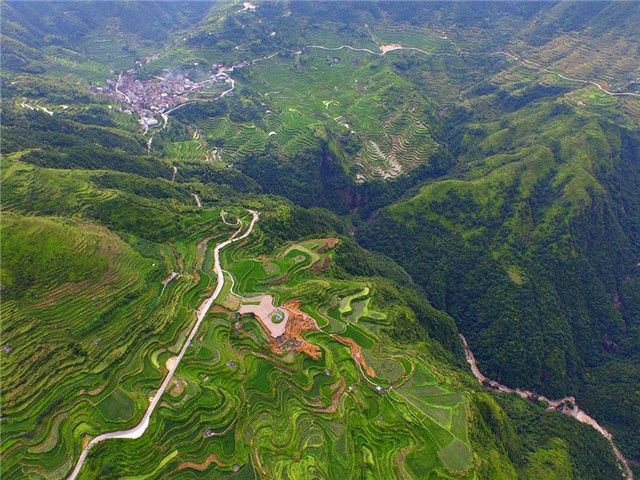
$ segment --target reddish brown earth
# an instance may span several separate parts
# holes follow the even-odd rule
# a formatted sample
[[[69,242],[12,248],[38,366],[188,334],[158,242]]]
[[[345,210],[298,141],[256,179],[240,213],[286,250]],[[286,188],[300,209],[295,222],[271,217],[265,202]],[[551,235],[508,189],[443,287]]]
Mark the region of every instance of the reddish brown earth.
[[[319,359],[322,353],[319,347],[306,341],[302,336],[303,332],[310,330],[319,330],[314,318],[300,310],[300,300],[290,300],[281,307],[274,307],[272,296],[260,296],[261,304],[257,306],[252,304],[243,305],[240,310],[241,313],[250,313],[259,320],[259,324],[270,338],[268,346],[273,353],[280,355],[290,351],[301,352],[313,359]],[[270,317],[277,309],[285,311],[285,319],[275,325]],[[266,297],[269,305],[264,301]]]
[[[333,392],[331,404],[327,407],[319,410],[318,411],[322,413],[334,413],[337,409],[338,404],[340,399],[346,388],[346,383],[343,377],[337,382],[338,388]]]
[[[339,242],[340,241],[336,238],[327,238],[326,240],[325,238],[323,244],[319,246],[316,250],[317,253],[324,253],[336,247]]]
[[[181,395],[184,391],[186,386],[185,382],[181,381],[178,381],[174,380],[172,389],[169,394],[173,397],[177,397]]]
[[[229,311],[228,309],[221,305],[214,305],[214,306],[210,308],[209,312],[212,313],[229,313]]]
[[[324,259],[316,261],[311,267],[311,271],[315,273],[317,273],[328,270],[330,266],[330,260],[327,256]]]
[[[316,359],[321,358],[321,351],[319,347],[306,341],[301,335],[303,331],[312,330],[318,330],[318,326],[313,318],[299,309],[300,305],[300,300],[291,300],[283,305],[289,311],[289,316],[284,336],[286,340],[293,340],[300,343],[296,350],[303,352],[311,358]]]
[[[87,435],[86,434],[83,438],[82,445],[83,448],[87,448],[86,447],[90,442],[92,438],[91,436]]]
[[[283,276],[278,278],[272,282],[275,285],[280,285],[286,283],[288,279],[288,276],[286,275]]]
[[[334,338],[340,342],[350,347],[351,351],[351,355],[355,362],[359,364],[363,369],[371,378],[376,376],[375,372],[372,368],[368,366],[362,354],[362,350],[360,346],[351,338],[343,337],[335,335]]]
[[[99,386],[94,389],[91,390],[81,389],[79,393],[82,394],[87,394],[93,396],[97,395],[102,392],[107,385],[108,384],[104,384],[100,386]]]

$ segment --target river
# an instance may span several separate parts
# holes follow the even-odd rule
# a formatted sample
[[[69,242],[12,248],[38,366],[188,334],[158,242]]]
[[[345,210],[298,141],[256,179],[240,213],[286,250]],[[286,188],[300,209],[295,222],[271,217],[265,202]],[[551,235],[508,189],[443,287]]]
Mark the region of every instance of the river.
[[[461,340],[464,348],[467,361],[475,378],[483,385],[494,391],[502,393],[516,394],[527,401],[534,402],[542,402],[547,404],[547,411],[552,411],[556,410],[566,415],[574,418],[581,423],[591,426],[607,439],[620,466],[623,476],[627,480],[633,480],[634,476],[628,461],[614,442],[613,435],[577,405],[576,398],[569,396],[556,400],[550,399],[543,395],[538,394],[532,391],[508,387],[494,380],[488,378],[481,373],[477,365],[476,359],[467,342],[464,336],[460,335]]]

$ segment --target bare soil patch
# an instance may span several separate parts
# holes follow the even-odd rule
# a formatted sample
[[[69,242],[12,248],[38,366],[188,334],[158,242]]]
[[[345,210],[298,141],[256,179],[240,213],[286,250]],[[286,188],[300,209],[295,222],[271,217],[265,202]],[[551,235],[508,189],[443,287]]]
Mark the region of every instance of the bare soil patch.
[[[342,395],[346,389],[346,382],[343,377],[337,383],[337,387],[333,394],[331,403],[328,407],[318,410],[319,412],[326,413],[334,413],[337,409],[338,404],[340,399]]]
[[[193,469],[199,471],[204,471],[213,463],[223,468],[225,465],[218,457],[215,453],[211,453],[202,463],[196,463],[191,461],[187,461],[180,464],[177,468],[177,470],[183,470],[188,468]]]
[[[327,256],[322,259],[315,262],[314,263],[311,267],[311,271],[315,273],[319,273],[328,270],[330,266],[330,260]]]
[[[367,374],[371,377],[375,377],[376,375],[375,371],[370,367],[367,364],[362,354],[362,349],[353,339],[336,335],[333,337],[340,342],[350,347],[351,351],[351,355],[355,362],[360,365]]]

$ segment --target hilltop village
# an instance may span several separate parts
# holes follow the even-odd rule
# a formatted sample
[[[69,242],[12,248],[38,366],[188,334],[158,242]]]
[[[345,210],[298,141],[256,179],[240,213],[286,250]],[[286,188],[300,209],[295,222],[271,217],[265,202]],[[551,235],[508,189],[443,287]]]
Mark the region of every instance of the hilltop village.
[[[219,64],[215,64],[211,66],[212,73],[205,80],[195,81],[189,78],[187,74],[164,69],[162,76],[154,76],[149,79],[142,79],[136,78],[136,69],[132,68],[123,73],[119,74],[117,78],[107,80],[106,87],[94,86],[88,87],[92,92],[105,95],[115,100],[127,104],[117,110],[127,114],[135,114],[139,116],[138,124],[145,133],[149,128],[158,124],[157,115],[163,116],[169,113],[192,98],[193,94],[205,93],[206,87],[216,83],[230,83],[230,88],[221,93],[220,97],[234,89],[234,80],[229,77],[228,72],[247,66],[250,62],[243,62],[229,67]],[[154,59],[153,57],[148,57],[141,61],[137,61],[136,65],[140,66]]]

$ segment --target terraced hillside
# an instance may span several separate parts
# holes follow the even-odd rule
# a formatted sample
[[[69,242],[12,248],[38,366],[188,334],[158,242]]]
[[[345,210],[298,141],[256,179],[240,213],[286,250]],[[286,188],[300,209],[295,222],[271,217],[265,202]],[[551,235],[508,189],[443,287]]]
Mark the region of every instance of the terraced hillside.
[[[431,136],[421,114],[427,110],[427,102],[408,88],[406,82],[383,62],[372,61],[361,53],[347,50],[335,51],[308,48],[305,53],[295,57],[293,61],[286,59],[274,59],[270,62],[261,64],[252,70],[253,78],[259,78],[261,88],[256,86],[271,113],[266,118],[265,125],[272,136],[270,140],[281,150],[284,156],[290,156],[313,145],[312,129],[317,128],[328,129],[360,149],[355,156],[355,165],[359,178],[384,177],[395,177],[420,165],[438,146]],[[283,84],[287,85],[286,91],[278,91]]]
[[[118,427],[139,416],[160,379],[166,355],[181,344],[183,331],[190,323],[192,306],[212,281],[211,276],[199,270],[209,254],[186,236],[184,241],[160,242],[149,240],[154,234],[133,218],[136,207],[129,209],[127,243],[111,231],[86,218],[33,216],[9,198],[16,198],[16,185],[31,192],[30,210],[38,210],[38,195],[50,195],[53,185],[44,182],[48,177],[70,187],[74,180],[43,171],[30,185],[27,175],[37,175],[33,168],[5,164],[3,171],[6,196],[3,203],[2,282],[4,286],[2,316],[4,351],[2,375],[4,417],[12,420],[3,425],[3,459],[3,476],[19,478],[25,475],[47,478],[64,478],[85,434]],[[72,197],[83,210],[117,200],[118,191],[101,190],[76,180],[78,189],[56,199],[73,208]],[[212,210],[197,217],[191,227],[197,239],[207,233],[212,239],[227,235],[230,227],[215,218],[219,211]],[[111,225],[125,226],[113,213]],[[49,202],[47,209],[68,214]],[[179,275],[169,283],[165,279],[173,271]]]
[[[336,239],[312,240],[283,246],[269,256],[261,255],[264,234],[255,233],[246,244],[223,251],[223,266],[228,273],[223,293],[185,357],[145,435],[140,440],[105,442],[93,448],[80,478],[141,475],[182,478],[186,472],[208,471],[207,475],[250,474],[269,476],[285,470],[304,477],[310,472],[331,476],[360,472],[390,478],[405,470],[410,477],[421,478],[430,470],[448,476],[471,472],[471,448],[468,436],[468,404],[462,383],[451,383],[453,371],[418,347],[413,355],[391,342],[387,333],[399,316],[414,315],[398,291],[368,279],[338,280],[331,275]],[[192,323],[193,309],[213,282],[211,252],[207,246],[236,228],[233,208],[217,220],[218,208],[198,212],[183,206],[183,215],[199,217],[183,240],[158,242],[145,237],[144,225],[111,223],[122,230],[120,236],[76,214],[124,194],[118,189],[104,190],[94,184],[99,175],[81,171],[65,172],[29,166],[17,158],[5,159],[3,184],[8,193],[4,196],[3,261],[3,413],[10,421],[3,430],[3,477],[65,478],[82,446],[98,433],[136,424]],[[286,339],[273,340],[255,317],[236,313],[246,297],[269,294],[289,311]],[[51,191],[55,182],[72,187],[50,211],[66,204],[77,212],[71,217],[32,216],[42,203],[37,199]],[[320,355],[309,355],[297,350],[304,344],[313,345]],[[329,462],[336,451],[344,452],[339,462]],[[31,197],[27,205],[17,199]],[[328,293],[318,297],[318,287]]]
[[[256,235],[248,245],[225,251],[230,286],[192,346],[147,437],[115,446],[97,446],[87,467],[90,476],[133,474],[177,478],[203,471],[210,479],[236,472],[240,478],[253,472],[263,477],[279,476],[286,472],[294,478],[311,476],[370,475],[392,479],[402,470],[411,477],[422,478],[431,470],[447,477],[471,469],[471,454],[467,430],[467,402],[461,393],[442,383],[441,374],[416,362],[416,357],[387,343],[387,348],[377,342],[390,322],[383,313],[376,312],[368,288],[341,313],[339,306],[346,293],[364,286],[359,282],[334,280],[322,274],[320,267],[330,262],[331,252],[322,239],[284,247],[272,257],[246,257],[247,253],[260,246]],[[255,316],[237,314],[238,305],[268,292],[289,311],[286,339],[273,339]],[[319,350],[318,356],[301,351],[307,342]],[[325,284],[327,295],[321,300],[315,293],[319,284]]]
[[[6,41],[3,53],[6,68],[24,73],[53,73],[59,78],[70,80],[77,78],[104,79],[111,69],[128,69],[135,60],[153,52],[159,42],[165,41],[175,29],[192,24],[208,10],[208,5],[200,2],[148,2],[144,4],[131,4],[124,2],[112,2],[98,9],[90,3],[62,2],[52,5],[37,1],[26,4],[8,1],[2,3],[3,35]],[[146,28],[140,29],[141,22],[145,22]]]
[[[455,329],[447,315],[436,311],[418,296],[381,277],[354,277],[346,272],[369,271],[407,280],[400,268],[362,252],[353,257],[350,240],[320,237],[312,232],[334,232],[340,223],[265,196],[244,200],[263,212],[257,229],[246,241],[222,251],[225,282],[222,295],[203,322],[141,439],[106,441],[92,448],[78,478],[116,477],[182,478],[186,475],[269,477],[287,471],[302,479],[311,474],[410,478],[475,476],[513,469],[506,446],[486,432],[484,408],[492,408],[501,419],[493,428],[514,428],[500,405],[480,394],[465,369],[457,368],[439,342],[455,345]],[[210,196],[205,207],[197,208],[179,183],[121,173],[107,183],[103,172],[43,168],[23,163],[17,154],[3,163],[3,260],[3,337],[3,412],[2,471],[5,478],[66,478],[87,441],[97,434],[132,427],[142,415],[193,323],[194,310],[213,285],[211,244],[230,235],[247,213],[228,197],[223,215]],[[615,463],[604,440],[597,433],[557,414],[551,434],[563,439],[553,450],[580,458],[576,469],[598,462],[604,471],[616,471]],[[275,339],[258,317],[237,313],[263,295],[271,295],[276,306],[288,310],[284,336]],[[156,222],[173,211],[184,219],[181,225],[150,230],[142,218],[152,213]],[[535,464],[548,437],[543,436],[517,452]],[[523,402],[517,406],[539,421],[550,415]],[[282,239],[305,231],[311,239],[291,243]],[[157,196],[166,188],[173,188],[169,201]],[[136,194],[123,190],[136,179]],[[107,215],[109,201],[119,206]]]
[[[638,462],[638,284],[640,105],[635,77],[638,54],[633,50],[635,5],[528,3],[225,2],[126,2],[3,2],[2,6],[1,294],[0,389],[2,407],[0,451],[1,478],[77,478],[114,478],[214,478],[591,479],[632,478]],[[166,75],[218,79],[178,100],[181,105],[145,129],[117,93],[105,94],[107,83],[129,69],[130,81],[149,82],[152,96]],[[572,419],[571,399],[554,409],[507,392],[522,387],[555,398],[569,396],[601,425],[598,430]],[[510,387],[486,380],[483,386],[471,375],[459,334],[464,334],[483,374]],[[135,428],[157,399],[147,427],[126,438],[89,443],[101,434]],[[222,272],[216,268],[215,246],[242,234],[253,217],[256,227],[221,251]],[[218,287],[221,292],[210,309],[197,310]]]
[[[592,91],[592,96],[570,94],[504,115],[499,121],[473,124],[461,134],[461,156],[455,177],[430,182],[416,193],[382,211],[361,230],[361,242],[394,257],[429,293],[434,304],[452,314],[465,334],[480,348],[479,361],[508,384],[517,383],[559,397],[570,392],[604,418],[631,452],[637,451],[637,441],[628,432],[628,425],[637,425],[638,418],[623,406],[638,399],[632,387],[639,373],[635,349],[638,325],[635,313],[635,296],[628,291],[638,274],[637,215],[627,208],[636,202],[632,184],[638,178],[637,161],[638,136],[632,127],[613,124],[584,103],[597,104],[599,96]],[[600,374],[618,368],[616,387],[628,393],[614,396],[601,386]],[[417,257],[415,245],[424,246]],[[605,398],[610,408],[601,407]]]

